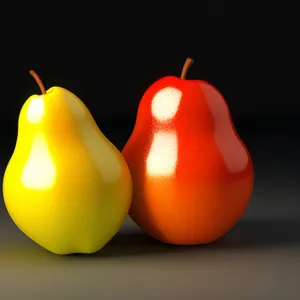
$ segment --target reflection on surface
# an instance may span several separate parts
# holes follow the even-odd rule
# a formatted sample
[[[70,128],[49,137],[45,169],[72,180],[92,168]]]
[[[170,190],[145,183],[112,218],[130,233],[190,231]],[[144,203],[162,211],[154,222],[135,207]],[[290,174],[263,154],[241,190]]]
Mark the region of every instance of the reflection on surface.
[[[67,103],[67,104],[71,111],[73,116],[74,117],[79,119],[84,118],[86,117],[86,113],[84,107],[84,105],[79,98],[78,99],[75,95],[68,93],[65,95],[65,99]]]
[[[118,159],[117,154],[111,147],[109,143],[102,137],[96,129],[91,123],[86,122],[78,127],[80,132],[82,141],[85,147],[88,154],[97,168],[98,171],[101,175],[103,181],[108,182],[112,182],[118,180],[120,177],[122,172],[122,168],[121,164]]]
[[[201,89],[204,94],[207,101],[207,104],[216,121],[215,124],[214,139],[220,153],[229,172],[235,173],[236,172],[240,172],[246,169],[249,162],[247,153],[239,139],[236,135],[234,130],[229,111],[223,98],[213,87],[206,83],[200,83]]]
[[[175,131],[169,132],[158,131],[154,135],[152,144],[150,148],[149,154],[147,158],[147,167],[146,165],[148,175],[165,176],[171,176],[175,173],[178,157],[178,144],[177,135]]]
[[[220,152],[228,171],[232,173],[236,173],[241,172],[247,168],[248,164],[248,158],[247,153],[239,140],[236,136],[230,124],[218,129],[215,133],[214,137],[217,147]]]
[[[39,122],[40,122],[43,117],[44,113],[44,102],[42,98],[40,97],[36,97],[31,100],[28,106],[27,113],[27,118],[30,123],[35,124]]]
[[[54,163],[49,152],[46,139],[43,135],[36,135],[33,140],[31,151],[28,159],[23,170],[21,178],[23,185],[29,188],[38,190],[51,189],[55,183],[56,175],[56,168]]]
[[[157,120],[161,121],[165,121],[170,119],[174,117],[177,113],[181,97],[182,97],[182,92],[179,90],[173,87],[166,87],[158,92],[153,98],[152,103],[152,114]]]
[[[80,134],[80,137],[88,154],[96,167],[102,178],[106,182],[113,182],[119,179],[122,173],[122,167],[117,155],[117,152],[113,150],[109,142],[105,139],[93,124],[86,117],[84,107],[80,101],[71,97],[66,97],[68,105],[71,110],[74,117],[83,119],[78,124],[77,128]]]

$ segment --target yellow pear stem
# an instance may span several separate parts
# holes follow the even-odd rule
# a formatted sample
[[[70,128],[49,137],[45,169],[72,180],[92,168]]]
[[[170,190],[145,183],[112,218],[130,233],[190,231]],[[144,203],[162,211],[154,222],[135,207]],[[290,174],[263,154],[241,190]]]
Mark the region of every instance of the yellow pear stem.
[[[34,70],[30,70],[29,72],[32,77],[34,78],[38,85],[42,93],[42,94],[46,94],[46,91],[44,86],[43,83],[38,75]]]
[[[194,60],[188,57],[186,60],[182,69],[181,75],[181,79],[185,79],[186,77],[187,72],[191,65],[193,64]]]

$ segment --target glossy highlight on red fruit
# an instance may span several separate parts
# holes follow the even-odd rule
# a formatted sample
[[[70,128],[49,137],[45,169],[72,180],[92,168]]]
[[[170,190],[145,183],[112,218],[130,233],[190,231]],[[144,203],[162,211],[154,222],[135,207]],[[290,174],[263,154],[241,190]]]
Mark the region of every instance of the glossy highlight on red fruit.
[[[232,228],[242,216],[251,198],[254,182],[254,172],[251,157],[246,147],[235,130],[227,103],[219,91],[209,83],[201,80],[187,80],[185,76],[188,68],[193,61],[188,58],[183,68],[181,77],[168,76],[160,79],[150,86],[141,99],[134,129],[122,152],[130,169],[133,181],[133,199],[130,211],[130,215],[134,222],[152,237],[166,243],[181,245],[192,245],[210,243],[222,236]]]

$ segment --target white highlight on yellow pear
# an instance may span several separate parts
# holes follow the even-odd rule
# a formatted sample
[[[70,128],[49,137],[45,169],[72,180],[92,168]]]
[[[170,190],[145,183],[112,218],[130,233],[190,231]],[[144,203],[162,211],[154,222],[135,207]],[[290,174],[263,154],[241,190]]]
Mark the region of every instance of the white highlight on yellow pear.
[[[49,152],[47,145],[47,141],[43,135],[38,135],[34,137],[30,154],[28,159],[25,165],[21,176],[21,180],[24,186],[31,189],[40,190],[51,189],[55,183],[56,175],[56,168],[54,163]]]
[[[30,123],[35,124],[40,122],[43,117],[44,113],[44,102],[42,98],[40,97],[36,97],[31,100],[28,106],[27,113],[27,118]]]

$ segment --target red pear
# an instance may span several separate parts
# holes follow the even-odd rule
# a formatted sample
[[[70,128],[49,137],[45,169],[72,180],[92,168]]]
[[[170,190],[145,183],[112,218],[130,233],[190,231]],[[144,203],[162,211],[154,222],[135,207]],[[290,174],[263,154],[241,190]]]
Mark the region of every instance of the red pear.
[[[193,60],[188,58],[182,70],[181,78],[170,76],[162,78],[150,86],[143,96],[139,105],[135,126],[131,135],[122,152],[131,171],[133,182],[133,198],[130,215],[134,222],[152,237],[162,242],[180,245],[192,245],[210,243],[222,236],[232,228],[242,216],[251,198],[254,181],[254,174],[252,161],[248,150],[235,130],[227,103],[219,91],[209,83],[201,80],[186,80],[186,73]]]

